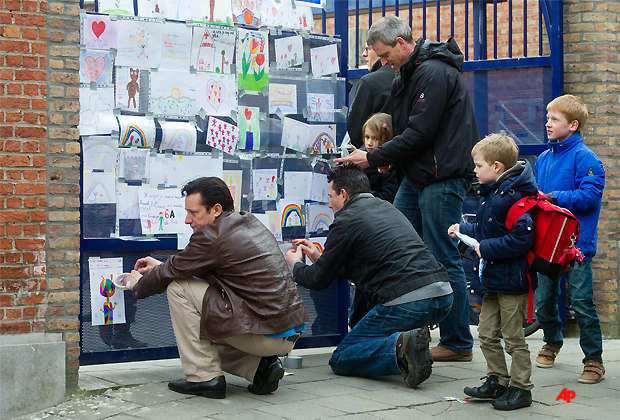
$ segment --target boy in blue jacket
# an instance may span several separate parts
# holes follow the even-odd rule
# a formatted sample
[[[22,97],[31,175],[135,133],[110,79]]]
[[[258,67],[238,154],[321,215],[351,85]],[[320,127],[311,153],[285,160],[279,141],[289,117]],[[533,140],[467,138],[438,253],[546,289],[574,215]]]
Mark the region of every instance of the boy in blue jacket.
[[[547,121],[546,126],[550,149],[541,154],[535,163],[535,177],[541,191],[545,193],[549,201],[570,210],[579,220],[581,232],[577,244],[584,256],[583,264],[565,273],[572,307],[576,311],[580,334],[580,345],[584,354],[584,371],[578,379],[580,383],[593,384],[601,380],[605,372],[602,359],[602,336],[600,324],[593,299],[593,281],[591,263],[597,248],[597,228],[605,180],[604,166],[598,156],[584,145],[580,132],[587,120],[588,114],[587,107],[580,99],[572,95],[563,95],[550,102],[547,107]],[[562,323],[558,313],[558,301],[560,282],[538,274],[538,287],[535,294],[537,318],[543,329],[545,343],[536,360],[537,367],[551,368],[563,344]]]
[[[448,234],[454,238],[456,231],[475,238],[479,243],[474,250],[482,263],[476,260],[471,288],[483,297],[478,329],[483,354],[487,362],[487,380],[479,387],[467,387],[463,390],[467,395],[480,398],[493,398],[493,407],[500,410],[511,410],[530,406],[532,402],[531,363],[529,350],[522,326],[526,318],[526,308],[530,286],[528,278],[526,254],[531,247],[534,239],[533,220],[529,213],[523,214],[509,233],[505,225],[508,211],[519,199],[536,193],[538,189],[534,179],[533,171],[528,161],[518,161],[518,148],[513,139],[502,133],[489,135],[475,145],[471,153],[474,161],[476,174],[480,183],[477,193],[481,198],[476,214],[476,223],[453,224],[448,230]],[[512,356],[511,372],[508,371],[504,353],[499,336],[500,330],[504,339],[506,352]]]

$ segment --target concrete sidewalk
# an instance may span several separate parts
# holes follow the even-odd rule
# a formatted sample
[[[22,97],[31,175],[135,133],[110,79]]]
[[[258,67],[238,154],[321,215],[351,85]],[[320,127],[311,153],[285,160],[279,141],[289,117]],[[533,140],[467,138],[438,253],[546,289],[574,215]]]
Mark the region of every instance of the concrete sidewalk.
[[[359,420],[384,419],[397,420],[495,418],[526,419],[617,419],[620,415],[620,381],[617,376],[620,369],[620,340],[604,340],[604,358],[606,374],[602,382],[595,385],[580,385],[577,380],[582,370],[581,353],[577,339],[567,339],[554,367],[550,369],[533,368],[533,403],[531,407],[509,412],[498,411],[485,401],[462,402],[446,400],[450,397],[465,398],[462,391],[465,386],[478,386],[485,373],[485,362],[476,339],[473,362],[464,363],[434,363],[432,376],[415,390],[407,388],[400,376],[371,379],[335,376],[327,365],[332,349],[295,350],[294,355],[303,355],[303,369],[288,370],[277,391],[272,395],[256,396],[246,391],[247,381],[227,374],[227,399],[212,400],[201,397],[178,394],[167,389],[167,381],[184,377],[179,359],[90,366],[81,367],[79,384],[85,395],[44,411],[20,417],[19,419],[67,418],[88,419],[147,419],[151,420],[196,419],[271,419],[309,419],[342,418]],[[543,344],[541,331],[527,339],[533,360]],[[564,388],[574,391],[577,396],[569,402],[555,400]],[[438,331],[434,330],[432,345],[438,342]]]

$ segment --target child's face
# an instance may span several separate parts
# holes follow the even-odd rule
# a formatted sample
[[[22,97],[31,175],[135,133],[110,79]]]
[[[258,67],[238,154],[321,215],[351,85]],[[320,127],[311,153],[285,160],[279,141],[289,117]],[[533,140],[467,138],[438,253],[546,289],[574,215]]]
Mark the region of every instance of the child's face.
[[[370,152],[374,150],[380,145],[380,141],[378,135],[374,132],[368,127],[365,128],[364,139],[364,146],[367,152]]]
[[[558,111],[550,110],[547,113],[547,122],[545,126],[547,131],[548,139],[553,142],[563,141],[576,132],[579,124],[577,120],[575,120],[569,123],[564,114]]]
[[[496,161],[493,165],[489,165],[484,159],[481,154],[476,154],[473,158],[475,166],[474,171],[478,179],[481,184],[495,182],[503,172],[503,164]]]

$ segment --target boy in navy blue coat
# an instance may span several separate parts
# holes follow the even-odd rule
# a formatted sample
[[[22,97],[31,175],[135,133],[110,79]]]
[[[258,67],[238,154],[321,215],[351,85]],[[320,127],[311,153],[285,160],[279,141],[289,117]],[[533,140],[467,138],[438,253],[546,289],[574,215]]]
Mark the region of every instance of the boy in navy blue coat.
[[[493,398],[493,407],[502,410],[512,410],[532,405],[531,365],[529,348],[525,341],[522,325],[525,320],[529,288],[526,254],[531,247],[534,239],[533,220],[529,213],[523,214],[510,232],[505,228],[506,215],[513,204],[523,197],[534,194],[538,191],[531,165],[526,161],[518,161],[518,148],[513,139],[502,133],[489,135],[475,145],[471,152],[475,165],[475,171],[480,183],[477,193],[481,198],[476,215],[476,223],[453,224],[447,231],[454,238],[456,231],[474,238],[480,243],[475,249],[477,260],[471,287],[483,298],[478,329],[482,352],[487,362],[487,380],[479,387],[467,387],[463,390],[467,395],[480,398]],[[507,367],[504,353],[499,336],[500,330],[504,339],[506,352],[512,356],[511,373]]]
[[[584,145],[580,132],[587,121],[588,111],[584,103],[578,98],[572,95],[562,95],[547,105],[547,121],[546,126],[550,149],[542,153],[535,163],[535,176],[540,188],[551,202],[569,210],[576,216],[580,223],[580,235],[577,244],[584,256],[583,264],[574,268],[566,273],[567,288],[580,330],[580,345],[584,354],[584,370],[578,380],[581,383],[591,384],[598,383],[605,373],[602,357],[602,334],[599,319],[593,299],[593,281],[591,261],[597,251],[597,228],[605,182],[605,174],[603,164],[594,152]],[[553,366],[556,356],[563,344],[562,323],[558,313],[558,300],[560,283],[540,274],[538,278],[539,286],[535,294],[537,318],[543,329],[545,343],[536,360],[537,367],[548,368]]]

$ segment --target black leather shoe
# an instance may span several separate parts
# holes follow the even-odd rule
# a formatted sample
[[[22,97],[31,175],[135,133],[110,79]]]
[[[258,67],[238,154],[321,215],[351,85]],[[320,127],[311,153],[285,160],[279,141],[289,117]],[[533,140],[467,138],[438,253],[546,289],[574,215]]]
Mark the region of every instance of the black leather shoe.
[[[510,386],[502,396],[492,402],[493,408],[500,410],[513,410],[525,407],[529,407],[531,405],[532,401],[531,391],[522,389],[512,386]]]
[[[269,357],[263,357],[259,363],[259,365],[255,374],[253,383],[249,385],[247,389],[252,393],[258,395],[265,395],[273,392],[278,389],[279,380],[283,378],[284,374],[284,369],[281,362],[277,356],[271,356]]]
[[[499,384],[499,378],[495,375],[491,375],[480,379],[487,379],[481,386],[477,387],[468,387],[464,388],[464,393],[469,396],[473,397],[482,398],[489,398],[493,399],[498,398],[507,390],[507,388]]]
[[[432,369],[433,358],[429,350],[429,338],[424,328],[418,328],[401,334],[397,342],[397,362],[407,385],[411,388],[415,388],[421,383],[430,377]]]
[[[169,382],[168,387],[173,391],[185,394],[197,395],[201,395],[206,398],[219,399],[225,398],[226,394],[226,382],[224,376],[219,376],[209,381],[199,382],[190,382],[186,380],[175,380]]]

